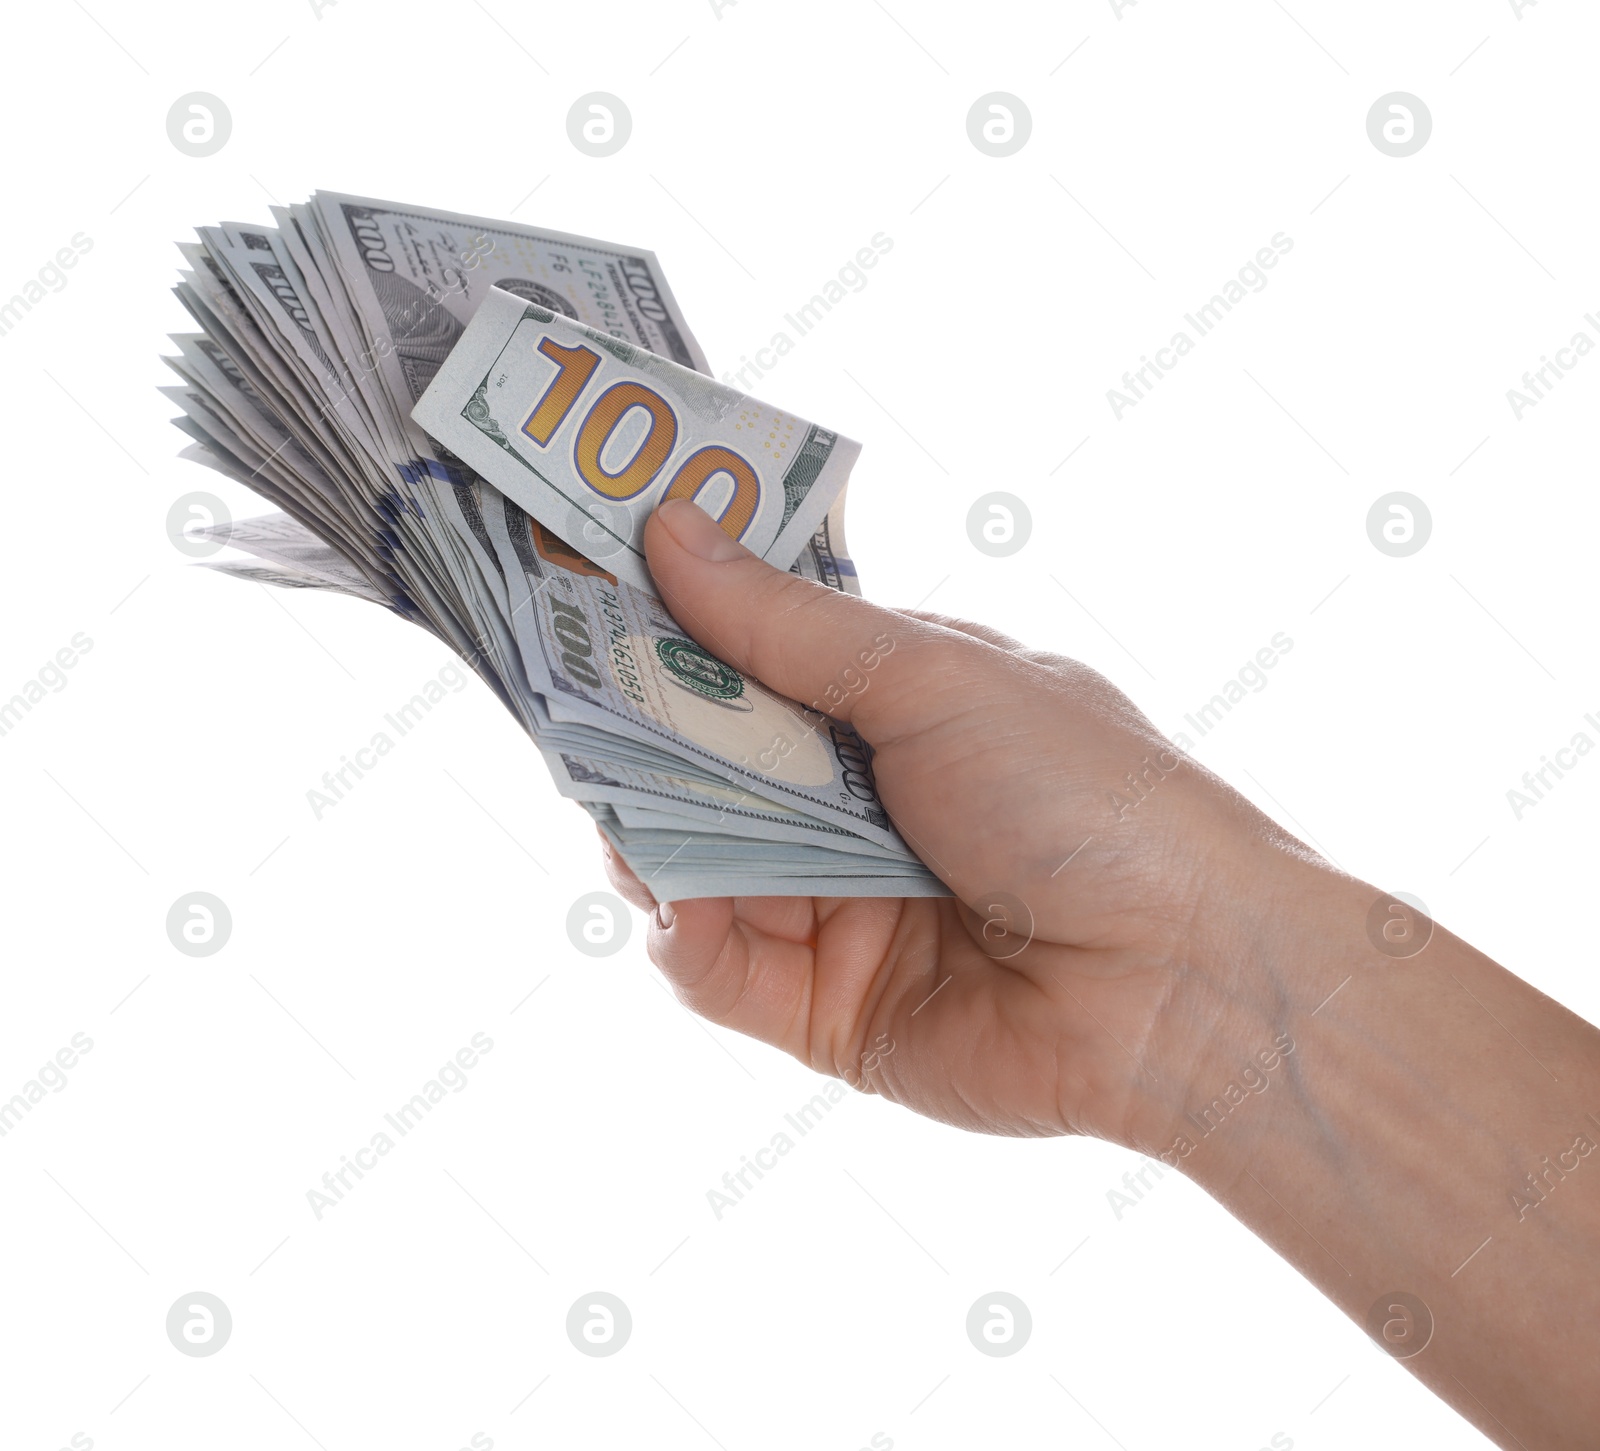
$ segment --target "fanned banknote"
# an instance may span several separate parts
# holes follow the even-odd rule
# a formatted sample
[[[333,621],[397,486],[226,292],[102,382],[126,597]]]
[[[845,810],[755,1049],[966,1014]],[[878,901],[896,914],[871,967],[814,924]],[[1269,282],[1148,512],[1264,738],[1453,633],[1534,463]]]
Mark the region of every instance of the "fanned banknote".
[[[498,288],[492,290],[411,415],[424,430],[563,538],[581,533],[598,541],[610,567],[632,586],[651,587],[643,551],[644,522],[664,498],[693,499],[757,555],[784,569],[794,561],[843,489],[860,446],[834,432],[750,397],[679,365]]]
[[[717,384],[653,253],[553,231],[333,192],[273,211],[275,226],[220,223],[185,244],[178,294],[199,330],[174,336],[176,385],[164,389],[190,442],[181,454],[261,494],[277,511],[196,533],[240,552],[204,566],[254,583],[337,592],[384,605],[455,649],[531,735],[560,793],[579,803],[661,901],[708,895],[942,896],[947,891],[901,840],[878,799],[869,749],[848,726],[770,691],[705,651],[669,615],[642,565],[641,528],[661,497],[689,497],[767,559],[835,590],[861,592],[844,537],[845,482],[858,447],[843,436]]]

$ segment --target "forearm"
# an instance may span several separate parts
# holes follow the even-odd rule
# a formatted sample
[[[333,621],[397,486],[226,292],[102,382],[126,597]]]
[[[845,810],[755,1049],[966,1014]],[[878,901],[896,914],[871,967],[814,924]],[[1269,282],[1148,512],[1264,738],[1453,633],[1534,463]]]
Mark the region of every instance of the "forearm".
[[[1172,1139],[1149,1147],[1180,1166],[1396,1354],[1435,1391],[1502,1446],[1592,1447],[1600,1403],[1600,1032],[1439,927],[1414,956],[1389,956],[1369,938],[1368,913],[1379,892],[1307,867],[1294,867],[1293,929],[1264,932],[1271,960],[1258,965],[1249,1009],[1236,1013],[1222,1030],[1233,1048],[1207,1061],[1260,1063],[1287,1034],[1292,1046],[1266,1074],[1267,1087],[1228,1094],[1224,1069],[1215,1086],[1191,1077],[1192,1103],[1173,1105]]]

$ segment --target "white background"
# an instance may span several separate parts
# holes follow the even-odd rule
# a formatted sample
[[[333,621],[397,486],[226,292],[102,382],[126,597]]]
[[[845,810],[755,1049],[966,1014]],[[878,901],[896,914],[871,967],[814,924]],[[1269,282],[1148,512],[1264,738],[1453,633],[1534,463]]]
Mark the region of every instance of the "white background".
[[[734,367],[880,230],[893,251],[761,384],[763,395],[864,441],[851,492],[850,542],[872,597],[970,615],[1098,666],[1172,732],[1280,630],[1294,649],[1194,753],[1352,872],[1423,898],[1439,919],[1590,1019],[1600,1013],[1583,913],[1600,772],[1592,756],[1518,821],[1505,793],[1600,710],[1592,646],[1595,356],[1517,420],[1504,395],[1600,307],[1592,186],[1594,13],[1572,0],[1394,5],[1324,1],[944,6],[901,0],[662,0],[539,7],[260,0],[245,9],[88,1],[9,14],[2,114],[10,137],[0,297],[20,289],[79,231],[93,249],[0,343],[8,457],[0,697],[10,697],[80,630],[94,647],[0,745],[7,913],[0,1096],[82,1031],[95,1047],[0,1145],[2,1443],[51,1451],[79,1432],[101,1448],[558,1446],[797,1447],[1218,1447],[1486,1444],[1203,1194],[1171,1172],[1119,1220],[1106,1196],[1136,1159],[1099,1142],[984,1140],[852,1095],[719,1222],[706,1195],[821,1085],[807,1070],[680,1010],[633,942],[606,961],[579,956],[562,930],[569,904],[604,883],[588,822],[554,793],[529,742],[479,684],[449,699],[319,822],[305,794],[448,661],[443,648],[375,607],[248,586],[187,565],[164,531],[173,500],[204,488],[245,516],[258,501],[184,461],[162,399],[164,333],[190,326],[168,289],[193,224],[256,219],[321,185],[654,247],[715,369]],[[468,1082],[318,1222],[305,1196],[477,1031],[495,1042]],[[1280,230],[1294,250],[1145,400],[1117,421],[1105,393]],[[1009,561],[980,556],[964,533],[971,502],[1001,488],[1029,502],[1034,538]],[[1000,1288],[1031,1306],[1033,1339],[1012,1358],[979,1356],[965,1336],[967,1307]],[[596,1288],[626,1300],[635,1330],[613,1358],[579,1356],[563,1330],[569,1305]],[[163,1332],[168,1306],[198,1288],[231,1307],[233,1338],[212,1358],[179,1356]],[[620,154],[595,161],[567,141],[567,108],[593,89],[623,97],[635,128]],[[1428,502],[1434,534],[1411,558],[1386,558],[1366,537],[1368,506],[1397,488]],[[163,926],[171,904],[198,889],[229,904],[233,937],[213,958],[180,956]],[[1034,118],[1027,147],[998,161],[968,143],[967,108],[996,89],[1020,95]],[[180,155],[164,129],[174,99],[200,89],[227,102],[234,134],[212,158]],[[1368,141],[1367,109],[1394,89],[1424,98],[1435,128],[1420,153],[1394,160]]]

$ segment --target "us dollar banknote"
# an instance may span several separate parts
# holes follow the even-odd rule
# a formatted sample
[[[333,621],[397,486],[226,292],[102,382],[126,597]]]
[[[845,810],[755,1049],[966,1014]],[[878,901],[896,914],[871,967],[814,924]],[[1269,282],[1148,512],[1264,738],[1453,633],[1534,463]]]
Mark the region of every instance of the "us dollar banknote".
[[[709,372],[705,358],[683,317],[654,255],[646,249],[616,246],[566,233],[332,192],[318,192],[311,202],[317,227],[347,288],[371,355],[390,397],[406,417],[450,354],[492,286],[514,294],[528,302],[615,335],[691,369]]]
[[[643,528],[653,510],[668,497],[694,500],[757,556],[786,569],[814,535],[846,483],[860,446],[839,434],[716,382],[687,368],[496,287],[489,295],[411,414],[424,430],[558,535],[570,540],[581,531],[619,576],[639,589],[651,588],[643,550]]]
[[[467,662],[532,738],[560,795],[578,803],[659,900],[712,895],[945,895],[946,889],[900,838],[878,795],[869,745],[817,707],[785,699],[717,658],[671,618],[644,569],[642,527],[662,497],[689,497],[763,557],[826,588],[861,593],[845,538],[845,483],[859,446],[836,433],[717,384],[653,253],[555,231],[337,193],[319,193],[306,203],[273,208],[274,226],[229,222],[198,229],[175,292],[198,329],[174,335],[176,385],[162,389],[188,442],[179,456],[267,499],[278,512],[211,525],[191,536],[239,553],[202,562],[215,576],[378,603],[437,638]]]
[[[577,552],[505,495],[489,524],[510,588],[512,620],[528,683],[544,697],[552,720],[591,726],[609,735],[667,749],[714,777],[817,818],[849,828],[865,840],[904,850],[876,794],[867,748],[850,727],[775,693],[726,664],[689,638],[651,591],[630,585]]]

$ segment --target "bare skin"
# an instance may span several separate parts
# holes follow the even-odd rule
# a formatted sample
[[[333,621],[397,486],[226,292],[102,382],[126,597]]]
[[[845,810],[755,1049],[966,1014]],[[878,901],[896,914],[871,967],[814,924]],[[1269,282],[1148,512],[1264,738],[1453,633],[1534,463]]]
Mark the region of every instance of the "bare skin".
[[[1334,868],[1166,740],[1114,685],[1075,661],[1025,648],[983,626],[887,609],[803,582],[755,560],[690,503],[665,504],[648,525],[649,567],[674,617],[707,648],[791,698],[823,702],[871,742],[880,796],[905,837],[954,892],[954,899],[700,899],[661,905],[609,848],[606,865],[619,893],[653,915],[649,951],[685,1004],[712,1020],[779,1047],[812,1067],[962,1129],[1008,1135],[1091,1134],[1164,1159],[1214,1195],[1486,1435],[1507,1447],[1592,1447],[1600,1398],[1600,1032],[1441,928]],[[869,1048],[884,1033],[897,1047],[876,1059]]]

